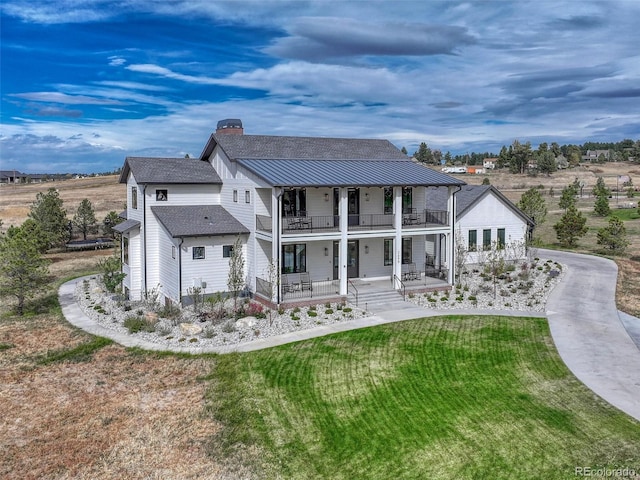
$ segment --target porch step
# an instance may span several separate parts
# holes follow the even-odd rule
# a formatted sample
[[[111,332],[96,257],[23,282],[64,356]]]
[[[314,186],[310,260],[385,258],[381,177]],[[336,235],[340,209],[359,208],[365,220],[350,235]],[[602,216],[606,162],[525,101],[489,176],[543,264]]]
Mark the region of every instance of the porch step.
[[[397,307],[404,304],[403,298],[397,291],[389,289],[385,291],[371,292],[360,292],[358,296],[358,306],[361,308],[366,308],[372,311],[380,310],[382,306],[386,310],[393,308],[392,305]],[[349,294],[349,301],[355,302],[355,295],[352,293]]]

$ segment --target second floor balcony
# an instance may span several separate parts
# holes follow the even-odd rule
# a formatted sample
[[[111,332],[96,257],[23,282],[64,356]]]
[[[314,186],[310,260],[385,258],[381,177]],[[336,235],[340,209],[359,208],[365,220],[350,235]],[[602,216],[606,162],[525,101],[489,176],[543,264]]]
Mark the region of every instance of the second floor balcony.
[[[304,211],[296,215],[282,217],[280,224],[282,234],[308,234],[313,233],[340,232],[341,217],[337,215],[306,215]],[[415,208],[405,210],[402,216],[402,229],[408,230],[447,226],[449,217],[447,211],[437,210],[426,210],[419,211]],[[348,214],[347,228],[349,232],[378,230],[385,231],[393,230],[395,226],[395,215],[391,214]],[[272,217],[265,215],[256,215],[256,230],[272,233]]]

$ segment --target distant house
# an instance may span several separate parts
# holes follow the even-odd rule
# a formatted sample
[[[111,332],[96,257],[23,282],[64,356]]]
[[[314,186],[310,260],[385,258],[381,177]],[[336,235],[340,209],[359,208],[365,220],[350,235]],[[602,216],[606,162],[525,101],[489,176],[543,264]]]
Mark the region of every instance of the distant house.
[[[483,161],[483,167],[486,169],[495,169],[497,164],[497,158],[485,158]]]
[[[610,161],[610,150],[587,150],[586,154],[581,157],[582,161],[595,162],[599,160],[602,155],[606,161]]]
[[[495,187],[488,185],[465,185],[455,194],[456,204],[456,233],[468,252],[468,263],[478,263],[478,251],[490,249],[494,241],[501,245],[516,244],[524,246],[526,240],[532,236],[534,221],[526,215],[499,191]],[[433,209],[442,208],[446,202],[445,191],[438,188],[429,188],[427,195],[427,209]],[[427,255],[435,255],[442,249],[442,245],[435,243],[431,237],[427,242]],[[526,252],[523,247],[519,252],[523,258]]]
[[[7,184],[30,183],[38,183],[42,182],[46,180],[47,175],[41,174],[27,174],[20,172],[16,170],[0,170],[0,184]]]

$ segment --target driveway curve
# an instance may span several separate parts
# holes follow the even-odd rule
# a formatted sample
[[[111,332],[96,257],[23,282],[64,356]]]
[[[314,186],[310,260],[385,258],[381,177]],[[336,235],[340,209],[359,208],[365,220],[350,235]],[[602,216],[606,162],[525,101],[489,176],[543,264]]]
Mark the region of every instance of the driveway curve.
[[[613,261],[599,257],[559,251],[543,250],[539,255],[569,266],[565,276],[550,294],[547,303],[547,316],[552,337],[562,359],[574,375],[595,393],[611,404],[640,421],[640,350],[626,331],[619,317],[615,302],[617,266]]]

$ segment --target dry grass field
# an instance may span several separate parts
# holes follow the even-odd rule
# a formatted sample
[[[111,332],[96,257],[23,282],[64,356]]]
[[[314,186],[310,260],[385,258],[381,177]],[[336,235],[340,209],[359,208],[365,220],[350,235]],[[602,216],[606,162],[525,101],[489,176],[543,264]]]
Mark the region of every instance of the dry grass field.
[[[260,460],[260,453],[249,449],[225,457],[219,447],[218,435],[222,428],[208,412],[212,370],[221,362],[217,356],[195,357],[141,353],[90,336],[70,326],[62,317],[56,298],[56,291],[63,279],[95,272],[98,260],[112,252],[108,250],[50,254],[53,288],[32,304],[23,319],[9,313],[9,299],[0,299],[0,407],[3,413],[0,423],[0,479],[110,479],[114,478],[159,479],[218,479],[251,478],[251,471],[245,466]],[[0,216],[6,226],[23,222],[38,191],[54,186],[58,189],[68,212],[73,212],[83,197],[92,200],[99,219],[112,210],[119,211],[123,208],[124,188],[114,176],[43,184],[0,187]],[[618,303],[623,310],[640,315],[640,262],[629,257],[640,258],[640,219],[625,222],[633,243],[629,254],[617,261],[619,266]],[[501,178],[505,186],[531,182],[535,185],[557,182],[556,192],[576,177],[575,172],[564,172],[561,177],[526,177],[490,176],[491,180]],[[553,242],[551,225],[560,217],[554,199],[546,197],[552,213],[538,232],[548,244]],[[596,230],[605,221],[589,215],[589,235],[580,240],[580,251],[594,251]],[[516,202],[524,190],[510,188],[504,192]],[[580,208],[587,213],[592,207],[592,199],[580,200]],[[595,176],[587,170],[584,177],[595,183]]]
[[[36,184],[0,185],[0,218],[3,222],[3,228],[5,229],[12,225],[16,226],[21,224],[27,217],[31,206],[36,199],[37,194],[51,188],[57,188],[61,197],[68,217],[72,218],[82,200],[86,198],[91,201],[98,221],[100,221],[111,211],[121,212],[124,208],[124,204],[126,200],[126,185],[118,183],[118,176],[113,175],[78,179],[61,180]]]

